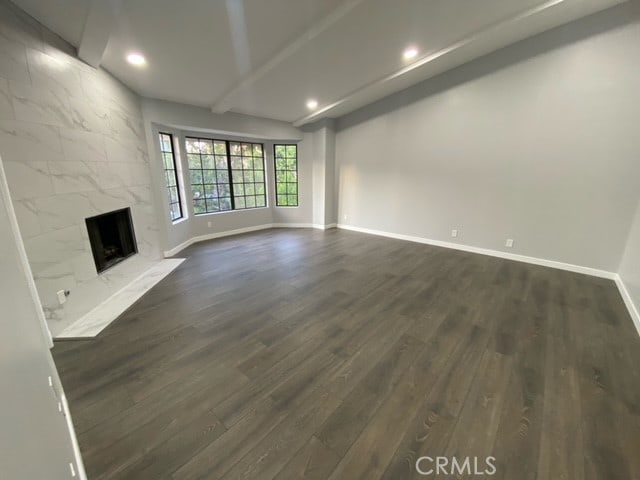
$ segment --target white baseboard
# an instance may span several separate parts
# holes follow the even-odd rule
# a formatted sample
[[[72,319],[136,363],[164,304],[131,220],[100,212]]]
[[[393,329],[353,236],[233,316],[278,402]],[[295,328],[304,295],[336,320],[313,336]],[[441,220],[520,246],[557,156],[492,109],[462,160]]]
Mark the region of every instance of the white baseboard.
[[[617,273],[573,264],[510,253],[478,247],[389,232],[335,223],[325,225],[308,223],[271,223],[197,236],[190,239],[163,253],[165,257],[170,257],[178,253],[185,248],[195,243],[212,239],[272,228],[314,228],[323,230],[337,228],[396,239],[431,245],[512,260],[574,272],[609,279],[614,280],[637,329],[640,335],[640,315],[629,294],[624,283]]]
[[[626,306],[629,312],[638,333],[640,336],[640,314],[629,293],[622,279],[619,275],[616,275],[615,282]]]
[[[174,256],[192,244],[208,240],[245,233],[273,228],[312,228],[324,230],[332,228],[336,228],[337,224],[332,224],[324,225],[309,223],[270,223],[260,225],[247,227],[226,231],[196,236],[191,238],[180,244],[168,250],[163,252],[164,257],[167,258]]]
[[[466,245],[414,236],[399,234],[342,224],[337,224],[338,228],[397,239],[436,246],[496,257],[533,264],[599,277],[615,280],[617,276],[616,273],[593,268],[533,257]]]

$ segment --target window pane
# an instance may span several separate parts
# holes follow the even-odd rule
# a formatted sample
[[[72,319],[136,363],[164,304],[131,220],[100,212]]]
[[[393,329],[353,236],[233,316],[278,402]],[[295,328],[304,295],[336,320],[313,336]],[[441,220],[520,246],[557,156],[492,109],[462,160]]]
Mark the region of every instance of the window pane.
[[[236,198],[235,199],[235,205],[236,209],[244,209],[246,205],[245,206],[245,201],[244,197],[238,197]]]
[[[203,155],[201,159],[202,161],[202,168],[205,169],[214,169],[216,168],[215,164],[214,157],[213,155]]]
[[[215,157],[216,167],[218,169],[227,169],[227,157],[225,156],[217,156]]]
[[[217,170],[216,174],[217,182],[220,183],[229,183],[229,175],[227,170]]]
[[[199,151],[197,144],[197,140],[195,139],[191,139],[187,138],[185,141],[187,154],[196,153],[200,152]]]
[[[214,153],[217,155],[223,155],[226,161],[226,143],[224,142],[215,142],[214,145]]]
[[[249,208],[253,208],[256,206],[255,197],[253,196],[247,196],[246,199],[246,207]]]
[[[242,169],[243,167],[242,161],[242,157],[236,156],[232,156],[231,159],[231,168],[234,169]]]
[[[175,203],[179,201],[178,196],[178,192],[176,187],[171,187],[168,189],[169,193],[170,203]]]
[[[194,208],[194,212],[195,214],[199,214],[206,213],[206,209],[205,205],[204,200],[194,200],[193,203]]]
[[[203,183],[206,184],[211,184],[216,183],[217,179],[216,178],[216,171],[214,170],[203,170],[202,173]]]
[[[254,144],[253,147],[253,153],[254,157],[258,157],[263,158],[262,145],[258,144]]]
[[[162,153],[164,164],[164,169],[173,169],[174,167],[173,157],[172,153],[168,152],[164,152]]]
[[[228,196],[227,198],[224,198],[220,199],[220,209],[224,211],[231,210],[231,200]]]
[[[193,200],[194,199],[200,199],[204,198],[204,189],[203,185],[192,185]]]
[[[276,190],[276,206],[298,206],[297,153],[297,145],[274,145],[275,182]]]
[[[190,176],[191,182],[192,184],[196,184],[203,183],[203,177],[202,170],[190,170]]]
[[[204,187],[205,197],[208,199],[213,198],[217,199],[218,197],[218,193],[216,185],[205,185]]]
[[[177,203],[171,205],[171,218],[172,220],[176,220],[182,217],[181,208],[179,203]]]
[[[256,199],[256,206],[258,207],[262,207],[266,206],[266,201],[264,196],[257,196]]]
[[[229,184],[219,184],[218,187],[218,196],[221,197],[229,197],[230,195],[230,188]]]
[[[182,213],[180,193],[179,187],[177,183],[177,169],[175,156],[173,150],[173,138],[171,134],[163,133],[159,133],[162,166],[165,173],[165,183],[167,190],[169,209],[169,216],[172,221],[182,217]]]
[[[190,154],[187,155],[189,165],[189,169],[198,169],[202,168],[200,155]]]
[[[233,183],[243,183],[243,179],[244,179],[242,170],[233,170],[232,173]]]

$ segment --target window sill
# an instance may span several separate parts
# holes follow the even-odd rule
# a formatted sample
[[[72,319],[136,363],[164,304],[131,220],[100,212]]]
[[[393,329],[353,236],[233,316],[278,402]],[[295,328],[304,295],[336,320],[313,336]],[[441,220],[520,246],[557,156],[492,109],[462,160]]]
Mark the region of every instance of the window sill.
[[[213,215],[217,215],[234,214],[253,211],[260,210],[266,210],[270,208],[268,205],[264,207],[257,207],[245,209],[232,210],[228,210],[219,212],[211,212],[198,214],[194,214],[194,218],[205,217]]]
[[[181,218],[174,221],[172,221],[172,226],[174,226],[184,222],[189,218],[185,216]]]

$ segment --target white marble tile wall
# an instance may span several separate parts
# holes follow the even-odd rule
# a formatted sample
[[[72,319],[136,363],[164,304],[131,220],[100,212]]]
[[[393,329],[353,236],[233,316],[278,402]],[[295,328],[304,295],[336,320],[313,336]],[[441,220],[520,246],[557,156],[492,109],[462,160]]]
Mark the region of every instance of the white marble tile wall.
[[[0,0],[0,150],[26,249],[50,327],[54,336],[140,275],[160,258],[157,216],[150,185],[149,158],[145,141],[139,97],[103,70],[96,70],[76,59],[72,47],[6,0]],[[139,253],[100,275],[96,273],[84,221],[87,217],[125,207],[131,207]],[[63,289],[72,291],[65,305],[58,305],[56,292]]]

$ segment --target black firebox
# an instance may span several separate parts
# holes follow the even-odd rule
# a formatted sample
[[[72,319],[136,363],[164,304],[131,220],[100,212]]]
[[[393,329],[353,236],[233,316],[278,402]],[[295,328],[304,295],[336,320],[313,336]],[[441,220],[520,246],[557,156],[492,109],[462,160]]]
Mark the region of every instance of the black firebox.
[[[96,268],[98,273],[102,272],[138,252],[131,216],[130,208],[123,209],[114,211],[85,219]]]

